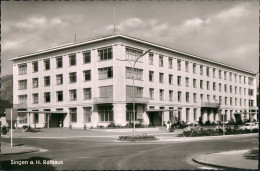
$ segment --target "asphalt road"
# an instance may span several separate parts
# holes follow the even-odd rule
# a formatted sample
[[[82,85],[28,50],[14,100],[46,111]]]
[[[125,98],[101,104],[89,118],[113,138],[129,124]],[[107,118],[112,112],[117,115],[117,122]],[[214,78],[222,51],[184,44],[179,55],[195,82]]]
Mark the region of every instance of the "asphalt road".
[[[197,164],[192,161],[192,158],[198,155],[215,152],[235,150],[239,150],[258,147],[258,138],[256,134],[255,136],[237,137],[232,137],[230,138],[189,142],[172,142],[150,143],[121,143],[115,142],[113,138],[88,138],[66,139],[16,139],[13,141],[17,144],[24,144],[49,150],[46,151],[28,154],[11,155],[1,156],[1,164],[2,170],[54,170],[104,170],[130,170],[128,169],[151,170],[157,169],[164,170],[197,169],[201,169],[202,165]],[[34,164],[27,164],[21,165],[15,164],[11,164],[11,160],[34,162]],[[43,164],[44,161],[48,161],[51,160],[64,163],[62,164]],[[1,141],[8,141],[8,139],[1,139]],[[36,160],[41,163],[36,164]]]

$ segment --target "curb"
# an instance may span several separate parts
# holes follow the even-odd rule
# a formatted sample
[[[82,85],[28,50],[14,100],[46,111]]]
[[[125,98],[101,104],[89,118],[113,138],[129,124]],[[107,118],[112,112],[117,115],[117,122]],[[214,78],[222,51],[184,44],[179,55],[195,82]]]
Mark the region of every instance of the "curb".
[[[197,163],[202,164],[208,166],[216,167],[219,168],[229,170],[253,170],[255,169],[251,169],[239,168],[232,167],[217,165],[209,163],[205,163],[197,160],[194,158],[192,160]]]
[[[23,154],[31,153],[38,152],[41,150],[39,149],[35,150],[27,151],[23,152],[11,153],[1,153],[1,155],[10,155]]]

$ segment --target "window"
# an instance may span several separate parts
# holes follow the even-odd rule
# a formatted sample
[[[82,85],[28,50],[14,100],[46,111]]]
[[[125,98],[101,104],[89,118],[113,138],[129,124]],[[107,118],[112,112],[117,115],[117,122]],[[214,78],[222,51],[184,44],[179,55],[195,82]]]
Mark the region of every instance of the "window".
[[[200,80],[200,89],[203,89],[203,80]]]
[[[209,78],[210,74],[210,69],[211,68],[207,67],[206,72],[206,73]]]
[[[133,106],[134,105],[130,104],[126,106],[126,110],[127,108],[126,113],[126,121],[132,121],[132,123],[134,119],[133,119],[135,115],[135,118],[137,118],[137,106],[135,106],[135,113],[133,116]]]
[[[227,97],[225,97],[225,105],[227,105]]]
[[[84,71],[83,72],[83,80],[86,81],[90,81],[91,79],[91,70],[86,70]]]
[[[189,122],[190,120],[190,108],[186,108],[186,121]]]
[[[198,80],[194,79],[193,79],[193,88],[197,88],[196,84],[197,86],[197,83],[196,81]]]
[[[173,82],[173,75],[171,74],[169,74],[169,84],[171,84],[172,86]]]
[[[139,57],[141,56],[143,51],[142,50],[138,50],[134,49],[126,48],[126,52],[125,53],[126,59],[134,61],[138,59],[139,62],[142,62],[143,61],[143,57]]]
[[[105,97],[103,98],[113,97],[113,86],[102,86],[104,87],[99,87],[99,97]]]
[[[159,55],[159,67],[163,67],[163,55]]]
[[[75,66],[76,64],[76,54],[70,54],[68,55],[69,57],[69,65],[71,66]]]
[[[181,76],[178,76],[177,78],[177,82],[178,86],[181,86]]]
[[[196,65],[197,64],[193,63],[193,74],[196,74]]]
[[[27,89],[27,80],[19,80],[18,83],[19,90],[22,90]]]
[[[50,92],[45,92],[44,95],[44,102],[47,103],[51,101],[51,99]]]
[[[185,72],[189,72],[189,62],[187,60],[185,63]]]
[[[84,51],[86,52],[82,52],[83,56],[83,63],[85,64],[86,63],[90,63],[91,61],[91,51]]]
[[[213,95],[213,101],[216,102],[216,95]]]
[[[84,114],[83,121],[84,122],[91,122],[92,109],[91,111],[92,108],[90,107],[83,107]]]
[[[77,77],[76,72],[72,72],[74,73],[69,73],[69,77],[70,83],[74,83],[77,82]]]
[[[27,74],[27,64],[20,64],[19,66],[18,64],[19,75]]]
[[[100,68],[98,69],[99,79],[102,79],[113,78],[113,68],[111,67],[108,67],[104,68]]]
[[[200,101],[203,102],[204,101],[204,97],[203,94],[200,94]]]
[[[50,86],[50,76],[46,76],[45,78],[44,76],[44,86]]]
[[[228,85],[224,84],[224,92],[227,93],[227,86]]]
[[[70,117],[70,121],[73,122],[77,122],[77,108],[69,108]]]
[[[224,71],[224,80],[227,80],[227,71]]]
[[[221,74],[221,70],[219,70],[219,79],[223,78],[222,77]]]
[[[61,55],[60,57],[56,57],[56,68],[62,68],[63,67],[63,63]]]
[[[56,84],[59,85],[63,84],[63,75],[62,74],[58,74],[57,76],[56,74]]]
[[[142,98],[143,96],[143,87],[134,87],[134,97],[138,98]],[[131,86],[126,86],[126,96],[129,97],[133,97],[133,92],[132,94],[133,87]]]
[[[113,109],[112,105],[110,106],[100,106],[98,107],[99,119],[101,122],[108,122],[113,121]]]
[[[149,53],[149,65],[153,65],[153,53]]]
[[[100,49],[99,48],[98,53],[99,59],[100,61],[109,60],[113,58],[112,48],[110,47],[111,48]],[[129,56],[126,55],[126,59],[129,59],[127,57]],[[127,54],[127,51],[126,52]]]
[[[36,94],[32,94],[32,101],[33,99],[32,103],[34,104],[38,104],[38,93],[34,93]]]
[[[221,106],[222,102],[222,96],[219,96],[219,103]]]
[[[181,95],[182,97],[181,92],[182,91],[178,91],[178,102],[181,102],[182,100]]]
[[[253,78],[249,77],[248,79],[248,83],[249,85],[253,85]]]
[[[164,83],[164,77],[163,79],[164,75],[163,73],[159,73],[159,81],[160,83]]]
[[[195,93],[193,93],[193,102],[196,103],[197,103],[197,94]]]
[[[186,76],[185,81],[186,87],[189,87],[189,78],[187,77]]]
[[[237,106],[237,98],[235,98],[235,106]]]
[[[234,81],[237,82],[237,76],[238,75],[234,74]]]
[[[34,61],[33,63],[32,61],[32,71],[34,72],[38,72],[38,61]]]
[[[234,105],[233,104],[232,97],[230,97],[230,106]]]
[[[193,113],[194,117],[194,121],[197,121],[197,108],[192,109],[195,111]]]
[[[182,119],[182,108],[178,108],[178,121],[181,121]]]
[[[246,99],[244,99],[244,104],[245,108],[246,106],[247,102],[246,104]]]
[[[177,61],[177,68],[180,72],[181,70],[181,60],[179,58]]]
[[[126,78],[129,79],[133,79],[134,78],[136,80],[143,80],[143,70],[141,69],[134,68],[133,73],[132,72],[132,68],[128,67],[126,67]]]
[[[173,58],[169,57],[168,60],[170,70],[171,69],[173,68]]]
[[[88,100],[91,99],[91,93],[92,95],[91,90],[91,88],[84,88],[83,90],[84,100]]]
[[[149,97],[151,100],[154,99],[154,89],[153,88],[149,88]]]
[[[222,92],[222,86],[220,82],[219,85],[219,92]]]
[[[50,70],[50,59],[46,59],[42,61],[44,61],[44,69],[46,70]]]
[[[232,81],[232,72],[230,72],[229,75],[229,80]]]
[[[240,106],[242,106],[242,99],[240,97]]]
[[[253,106],[254,104],[254,100],[249,100],[248,103],[249,103],[249,107]],[[243,103],[241,101],[243,100],[241,99],[240,98],[240,103]],[[242,105],[241,104],[241,106],[242,106]]]
[[[63,91],[56,91],[56,97],[58,102],[63,101]]]
[[[189,92],[186,92],[186,102],[189,102]]]
[[[217,77],[216,76],[216,70],[217,69],[213,68],[213,78]]]
[[[164,90],[162,89],[160,89],[160,100],[164,100]]]
[[[244,76],[244,84],[246,84],[246,76]]]
[[[200,75],[203,75],[203,65],[200,65]]]
[[[149,81],[152,82],[154,81],[154,72],[153,71],[149,71]]]
[[[169,90],[169,101],[173,101],[173,91],[171,90]]]
[[[211,82],[207,81],[207,90],[210,90],[210,83]]]
[[[237,94],[237,86],[235,86],[235,94]]]
[[[239,75],[239,83],[241,83],[241,75]]]
[[[244,95],[246,95],[246,88],[244,88]]]
[[[216,84],[217,83],[213,82],[213,91],[216,91]]]
[[[77,100],[77,90],[75,89],[73,90],[69,90],[70,100],[73,101]]]
[[[207,95],[207,101],[210,102],[210,95]]]
[[[254,92],[254,90],[252,89],[248,89],[248,94],[249,96],[253,96]]]
[[[240,96],[242,93],[242,89],[243,88],[239,87],[239,92]]]

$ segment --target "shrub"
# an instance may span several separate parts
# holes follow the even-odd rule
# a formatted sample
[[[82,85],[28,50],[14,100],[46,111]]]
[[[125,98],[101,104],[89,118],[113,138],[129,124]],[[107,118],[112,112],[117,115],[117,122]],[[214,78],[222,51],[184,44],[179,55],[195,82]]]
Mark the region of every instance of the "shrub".
[[[203,125],[202,118],[203,117],[199,117],[199,123],[198,121],[199,125]]]
[[[156,140],[158,139],[153,136],[144,134],[143,135],[131,136],[119,136],[119,140],[126,141],[139,141],[152,140]]]
[[[205,123],[206,126],[210,126],[210,121],[208,119]]]
[[[8,127],[4,126],[2,126],[1,129],[1,133],[4,135],[6,135],[9,130],[8,131]]]
[[[113,128],[117,127],[113,121],[111,121],[107,127],[109,128]]]
[[[28,129],[30,127],[27,125],[23,125],[22,128],[24,129]]]

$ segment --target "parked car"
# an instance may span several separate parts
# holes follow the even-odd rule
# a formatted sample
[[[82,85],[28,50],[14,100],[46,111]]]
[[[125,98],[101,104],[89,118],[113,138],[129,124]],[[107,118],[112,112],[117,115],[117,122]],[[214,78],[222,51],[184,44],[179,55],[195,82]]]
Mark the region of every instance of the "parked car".
[[[258,124],[254,123],[245,123],[245,125],[240,128],[244,130],[247,129],[258,129]]]

